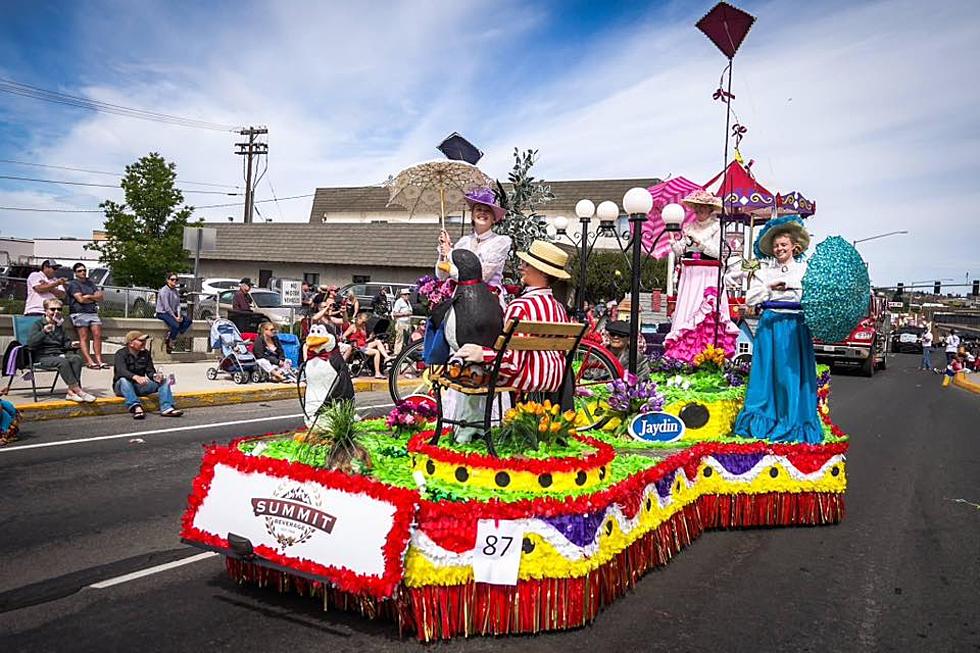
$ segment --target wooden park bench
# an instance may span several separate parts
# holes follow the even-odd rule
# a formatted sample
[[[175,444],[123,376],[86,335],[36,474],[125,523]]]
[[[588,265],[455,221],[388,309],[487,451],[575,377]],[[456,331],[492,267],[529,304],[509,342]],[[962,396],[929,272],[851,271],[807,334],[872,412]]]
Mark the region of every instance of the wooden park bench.
[[[558,396],[562,396],[567,384],[574,383],[573,375],[569,373],[576,348],[587,328],[587,324],[528,321],[513,319],[508,321],[492,347],[496,354],[492,363],[488,383],[484,386],[472,387],[458,383],[447,376],[445,365],[432,370],[431,377],[437,408],[437,423],[431,443],[437,444],[445,424],[466,427],[480,427],[490,455],[496,456],[491,434],[491,421],[494,401],[504,393],[533,393],[533,389],[520,389],[507,385],[500,385],[500,370],[506,351],[555,351],[565,353],[565,371],[561,385],[557,392]],[[451,419],[444,416],[441,392],[444,387],[468,396],[487,396],[482,423]]]

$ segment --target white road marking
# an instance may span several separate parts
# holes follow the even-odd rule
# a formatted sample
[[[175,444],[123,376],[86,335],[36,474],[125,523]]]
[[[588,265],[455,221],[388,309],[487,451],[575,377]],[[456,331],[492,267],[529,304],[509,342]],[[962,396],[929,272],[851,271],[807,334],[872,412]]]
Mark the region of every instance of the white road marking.
[[[21,450],[79,444],[139,436],[154,435],[199,429],[215,426],[227,426],[297,418],[302,417],[302,413],[246,419],[222,422],[191,425],[168,428],[118,434],[49,442],[9,446],[0,448],[0,454],[9,453]],[[392,403],[381,404],[358,407],[359,412],[367,409],[393,407]]]
[[[94,589],[103,589],[134,580],[147,576],[190,564],[219,555],[217,552],[205,552],[196,555],[141,570],[95,583],[87,586]]]

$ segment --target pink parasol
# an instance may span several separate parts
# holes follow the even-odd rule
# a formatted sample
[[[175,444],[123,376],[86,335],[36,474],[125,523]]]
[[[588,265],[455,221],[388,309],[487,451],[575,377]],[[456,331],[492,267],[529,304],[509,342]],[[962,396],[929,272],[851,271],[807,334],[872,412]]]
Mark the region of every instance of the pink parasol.
[[[678,176],[651,187],[648,189],[653,199],[652,207],[643,226],[643,246],[648,250],[660,234],[664,231],[665,225],[660,213],[666,205],[672,203],[678,203],[685,208],[685,218],[682,224],[686,224],[695,219],[694,211],[680,202],[691,192],[703,188],[682,176]],[[653,251],[654,258],[660,259],[666,257],[670,249],[670,238],[661,238]]]

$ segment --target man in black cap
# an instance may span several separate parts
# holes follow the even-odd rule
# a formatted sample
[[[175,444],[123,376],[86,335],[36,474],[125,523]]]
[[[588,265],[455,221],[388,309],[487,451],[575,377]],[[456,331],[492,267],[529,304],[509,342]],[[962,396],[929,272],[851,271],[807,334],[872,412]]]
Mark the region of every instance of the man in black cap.
[[[607,348],[618,358],[624,369],[628,369],[629,363],[629,338],[630,332],[629,323],[621,320],[612,320],[605,325],[606,332]],[[649,374],[649,365],[642,352],[642,339],[637,364],[637,375],[642,380],[646,380]]]
[[[44,316],[43,302],[47,299],[64,299],[65,295],[64,287],[67,283],[66,279],[54,276],[58,265],[54,260],[45,260],[41,266],[41,270],[33,272],[29,275],[26,283],[27,291],[24,313],[26,315]]]
[[[252,312],[252,308],[253,302],[250,293],[252,285],[250,278],[246,277],[241,279],[239,289],[233,297],[233,304],[232,309],[237,312]]]

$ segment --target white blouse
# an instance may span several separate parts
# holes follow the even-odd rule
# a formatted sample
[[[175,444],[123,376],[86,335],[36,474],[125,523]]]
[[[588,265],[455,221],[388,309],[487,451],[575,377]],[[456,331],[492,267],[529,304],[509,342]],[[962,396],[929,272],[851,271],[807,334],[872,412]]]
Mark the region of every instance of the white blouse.
[[[761,262],[761,268],[752,274],[745,301],[749,305],[754,306],[766,301],[800,302],[802,298],[803,288],[802,282],[808,265],[803,261],[792,259],[783,265],[774,259],[766,259]],[[778,291],[771,289],[770,285],[781,281],[786,284],[786,289]]]
[[[719,258],[719,249],[720,227],[718,218],[712,218],[703,223],[696,221],[689,223],[682,228],[682,237],[672,242],[671,246],[676,256],[681,256],[688,251],[699,252],[715,259]]]
[[[474,233],[462,237],[454,244],[453,249],[466,249],[474,253],[481,261],[484,281],[490,285],[500,287],[502,282],[504,268],[513,243],[509,236],[497,234],[491,230],[479,236]],[[440,279],[447,279],[450,274],[437,265],[435,269],[436,277]]]

